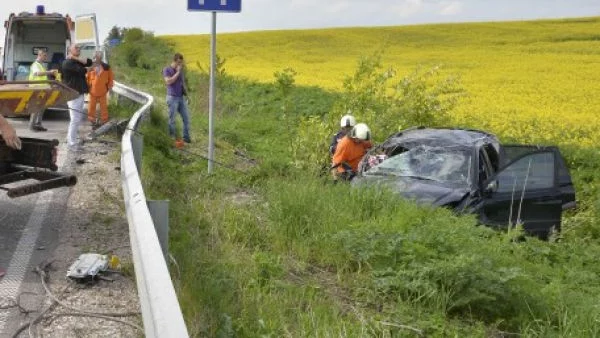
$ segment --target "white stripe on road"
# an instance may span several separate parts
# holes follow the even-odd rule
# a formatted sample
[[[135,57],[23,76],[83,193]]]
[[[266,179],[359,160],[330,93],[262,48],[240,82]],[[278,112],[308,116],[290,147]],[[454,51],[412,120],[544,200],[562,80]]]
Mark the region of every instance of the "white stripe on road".
[[[11,299],[16,299],[26,272],[42,226],[54,193],[50,190],[45,192],[40,193],[26,227],[23,232],[5,275],[0,282],[0,299],[6,300]],[[0,333],[4,329],[5,323],[10,312],[7,308],[6,310],[0,310]]]
[[[21,237],[4,276],[0,281],[0,305],[5,305],[6,301],[11,300],[16,300],[17,296],[26,273],[38,238],[47,215],[50,204],[54,195],[53,190],[50,190],[39,193],[33,210]],[[10,309],[0,310],[0,334],[4,330],[7,320],[11,313]],[[62,168],[65,160],[65,156],[59,156],[57,160],[59,168]],[[65,150],[61,151],[59,149],[59,154],[64,154]]]

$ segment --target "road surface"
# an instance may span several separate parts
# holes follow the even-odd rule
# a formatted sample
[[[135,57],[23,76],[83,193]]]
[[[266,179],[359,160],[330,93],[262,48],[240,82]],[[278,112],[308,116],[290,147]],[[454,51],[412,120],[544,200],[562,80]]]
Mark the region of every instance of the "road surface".
[[[33,268],[42,262],[57,247],[57,232],[65,214],[69,192],[69,188],[59,188],[53,190],[14,199],[9,198],[0,192],[0,268],[4,274],[0,279],[0,337],[9,336],[16,328],[14,324],[18,322],[19,308],[11,306],[18,295],[22,294],[20,299],[22,303],[40,302],[40,297],[28,297],[24,295],[44,295],[37,273],[33,273]],[[68,155],[64,144],[68,122],[68,114],[61,112],[50,112],[45,115],[44,126],[49,130],[45,132],[33,132],[28,129],[28,120],[19,118],[9,119],[20,137],[32,137],[59,140],[58,164],[60,171],[67,171],[66,165]],[[36,307],[36,304],[27,304],[27,307]]]

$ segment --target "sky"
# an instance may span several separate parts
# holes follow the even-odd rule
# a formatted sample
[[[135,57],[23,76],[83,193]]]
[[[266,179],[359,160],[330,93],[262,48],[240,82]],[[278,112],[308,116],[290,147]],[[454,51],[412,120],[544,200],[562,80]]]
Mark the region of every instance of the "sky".
[[[591,16],[600,16],[600,0],[241,0],[242,11],[238,13],[218,13],[217,18],[217,33],[282,29],[302,29],[336,27],[378,26],[390,26],[429,23],[518,20]],[[187,10],[188,0],[110,0],[92,1],[70,0],[21,0],[17,1],[1,0],[0,16],[6,20],[11,12],[17,13],[27,11],[35,12],[36,5],[44,4],[47,12],[56,12],[73,16],[80,14],[96,13],[97,17],[101,42],[105,39],[111,27],[138,27],[147,31],[152,31],[155,35],[176,34],[211,34],[211,16],[209,12],[191,12]],[[4,42],[4,29],[0,32],[0,37]],[[209,2],[218,0],[196,0]]]

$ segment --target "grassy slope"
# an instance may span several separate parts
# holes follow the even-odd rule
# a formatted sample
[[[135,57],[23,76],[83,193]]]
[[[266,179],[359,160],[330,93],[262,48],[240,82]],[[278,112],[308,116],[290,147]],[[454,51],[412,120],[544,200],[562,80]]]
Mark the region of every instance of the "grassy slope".
[[[421,209],[380,192],[361,193],[294,171],[288,142],[298,116],[282,116],[277,88],[270,84],[273,71],[292,66],[300,71],[341,54],[337,49],[326,50],[312,35],[325,31],[327,46],[344,46],[347,51],[364,42],[363,51],[369,52],[364,33],[389,35],[393,32],[414,46],[402,57],[413,55],[413,60],[396,66],[407,70],[423,60],[462,59],[461,73],[473,99],[460,106],[489,101],[504,88],[516,95],[519,87],[528,92],[555,82],[554,78],[542,77],[517,46],[566,25],[580,31],[565,31],[565,36],[579,36],[581,50],[594,52],[597,20],[580,23],[548,22],[420,26],[391,28],[249,33],[219,37],[220,54],[228,58],[227,71],[236,76],[259,68],[263,84],[228,77],[222,84],[217,118],[217,156],[220,161],[244,170],[245,174],[216,166],[216,175],[206,176],[206,161],[193,155],[172,152],[164,133],[164,89],[160,81],[160,66],[168,62],[169,52],[156,43],[146,49],[150,70],[126,68],[117,54],[114,60],[117,72],[126,83],[152,91],[158,98],[153,124],[145,131],[144,180],[151,197],[171,199],[171,248],[180,268],[172,270],[190,331],[197,336],[316,336],[413,335],[407,325],[433,336],[487,336],[509,331],[532,336],[593,336],[599,334],[597,263],[600,248],[593,239],[598,237],[597,212],[579,213],[566,218],[570,229],[582,228],[561,243],[511,242],[510,238],[473,225],[472,218],[456,218],[444,210]],[[587,152],[585,143],[568,154],[580,193],[587,204],[597,203],[597,182],[598,154]],[[206,108],[206,78],[191,76],[197,94],[192,99],[194,144],[189,150],[200,155],[205,152]],[[327,111],[336,95],[315,88],[297,87],[291,100],[301,107],[293,112],[303,115]],[[495,127],[508,117],[497,112],[512,111],[510,118],[527,120],[528,116],[507,101],[501,106],[481,106],[476,112],[490,110],[492,123],[485,120],[490,116],[473,114],[472,126]],[[303,55],[314,55],[313,63],[273,56],[274,35],[291,45],[303,45]],[[556,74],[577,68],[580,59],[571,57],[569,62],[553,59],[553,54],[571,54],[571,49],[542,52]],[[519,86],[504,87],[504,81],[489,82],[485,74],[498,63],[519,68],[504,75],[508,81],[528,81]],[[227,37],[253,66],[241,66],[225,52]],[[345,61],[334,62],[342,74],[352,73],[359,48]],[[547,139],[561,143],[574,143],[538,130],[524,139]],[[257,167],[232,154],[238,148],[257,160]],[[557,99],[563,107],[580,93],[569,90]],[[572,125],[553,125],[560,134],[570,133]],[[524,137],[497,127],[505,139]],[[473,77],[487,84],[473,93],[478,83],[467,81]],[[266,60],[285,60],[289,63],[257,62],[254,58]],[[189,62],[194,53],[183,50]],[[541,33],[537,28],[540,24],[548,26]],[[198,42],[190,41],[185,45],[198,46]],[[446,47],[436,49],[439,41]]]

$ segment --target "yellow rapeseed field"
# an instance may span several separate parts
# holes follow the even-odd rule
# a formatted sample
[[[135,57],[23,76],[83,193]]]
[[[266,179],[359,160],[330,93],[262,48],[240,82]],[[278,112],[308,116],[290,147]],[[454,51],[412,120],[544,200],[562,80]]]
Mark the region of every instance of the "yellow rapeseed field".
[[[353,73],[359,57],[372,55],[375,51],[382,51],[385,65],[395,68],[401,76],[421,65],[428,67],[441,64],[443,74],[458,74],[468,95],[459,106],[454,121],[456,125],[482,128],[499,134],[503,139],[524,142],[545,142],[590,147],[600,145],[600,17],[573,19],[514,22],[447,24],[388,27],[280,31],[267,31],[218,35],[218,54],[227,61],[225,67],[228,74],[265,82],[274,82],[273,73],[291,66],[297,73],[296,84],[317,86],[339,91],[344,77]],[[198,61],[204,68],[209,62],[209,35],[190,35],[162,37],[175,44],[175,49],[183,53],[192,69]]]

